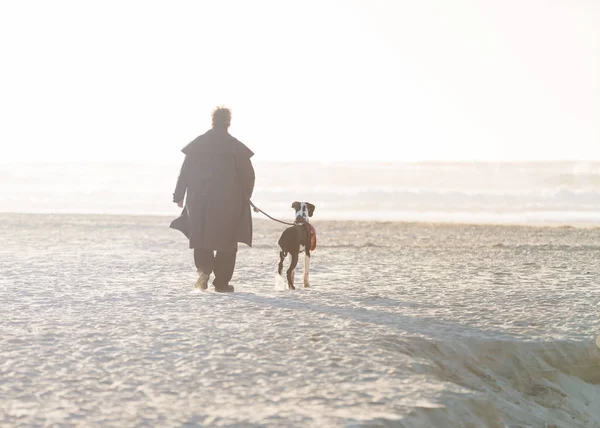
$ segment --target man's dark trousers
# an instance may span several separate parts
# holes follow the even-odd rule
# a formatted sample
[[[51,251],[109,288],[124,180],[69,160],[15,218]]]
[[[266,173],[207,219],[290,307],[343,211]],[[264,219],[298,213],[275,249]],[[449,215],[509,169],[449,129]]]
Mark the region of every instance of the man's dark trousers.
[[[216,257],[214,251],[198,248],[194,248],[194,259],[196,267],[199,271],[209,275],[214,272],[215,278],[213,282],[213,285],[218,288],[227,287],[232,278],[235,266],[237,252],[235,251],[228,252],[216,251]]]

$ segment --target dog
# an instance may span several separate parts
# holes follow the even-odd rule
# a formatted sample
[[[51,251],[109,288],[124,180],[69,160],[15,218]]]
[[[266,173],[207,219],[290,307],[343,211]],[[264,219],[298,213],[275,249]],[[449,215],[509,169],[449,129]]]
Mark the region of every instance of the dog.
[[[300,253],[305,252],[304,279],[304,287],[308,289],[309,285],[310,251],[316,246],[316,236],[314,228],[309,224],[309,218],[313,216],[315,208],[313,204],[306,202],[300,202],[296,201],[291,205],[295,212],[295,220],[293,225],[283,231],[278,242],[280,250],[280,261],[278,267],[278,274],[282,276],[283,262],[289,253],[291,256],[291,262],[287,272],[287,282],[289,290],[294,290],[294,271],[298,263]]]

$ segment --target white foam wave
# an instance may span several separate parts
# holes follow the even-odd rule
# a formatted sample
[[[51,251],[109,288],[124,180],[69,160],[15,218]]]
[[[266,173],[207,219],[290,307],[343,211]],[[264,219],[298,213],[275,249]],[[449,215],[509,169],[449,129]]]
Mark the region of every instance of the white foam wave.
[[[600,163],[454,164],[423,163],[419,164],[306,165],[290,164],[257,164],[257,184],[253,199],[262,209],[285,218],[290,217],[289,206],[293,200],[307,200],[317,205],[316,217],[323,219],[358,219],[493,222],[511,223],[555,221],[568,223],[597,222],[600,209]],[[175,215],[177,210],[170,200],[179,166],[99,165],[0,165],[0,212],[135,214],[158,214]]]

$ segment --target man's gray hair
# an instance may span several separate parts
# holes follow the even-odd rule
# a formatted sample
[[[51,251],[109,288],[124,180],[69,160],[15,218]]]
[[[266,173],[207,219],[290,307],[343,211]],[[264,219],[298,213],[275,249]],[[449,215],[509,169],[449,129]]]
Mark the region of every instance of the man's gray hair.
[[[218,106],[213,110],[212,115],[212,127],[222,127],[227,128],[230,126],[232,114],[230,109],[226,107],[222,106]]]

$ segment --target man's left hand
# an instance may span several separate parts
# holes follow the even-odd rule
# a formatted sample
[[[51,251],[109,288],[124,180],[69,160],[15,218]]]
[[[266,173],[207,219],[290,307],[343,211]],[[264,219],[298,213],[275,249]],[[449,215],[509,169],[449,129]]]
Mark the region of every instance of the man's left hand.
[[[178,203],[177,201],[177,205],[179,208],[183,208],[183,201],[179,201]]]

